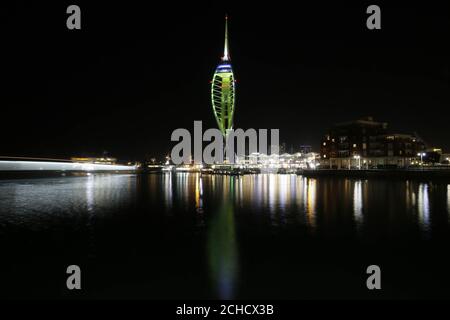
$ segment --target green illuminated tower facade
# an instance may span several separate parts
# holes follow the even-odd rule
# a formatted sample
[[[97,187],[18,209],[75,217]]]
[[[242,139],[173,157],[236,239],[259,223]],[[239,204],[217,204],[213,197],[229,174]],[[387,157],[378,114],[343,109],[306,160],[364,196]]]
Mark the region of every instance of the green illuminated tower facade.
[[[222,135],[225,137],[228,129],[232,129],[233,125],[233,119],[235,108],[235,80],[230,59],[228,43],[228,19],[226,15],[225,20],[225,37],[224,52],[221,63],[216,68],[211,84],[211,96],[214,115]]]

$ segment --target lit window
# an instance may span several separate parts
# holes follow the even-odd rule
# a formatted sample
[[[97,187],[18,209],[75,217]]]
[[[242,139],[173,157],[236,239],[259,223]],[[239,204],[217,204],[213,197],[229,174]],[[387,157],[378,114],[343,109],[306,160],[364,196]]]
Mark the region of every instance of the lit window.
[[[358,146],[355,144],[353,144],[353,147],[356,148]]]
[[[326,158],[326,155],[323,155],[323,158]]]
[[[326,146],[326,142],[323,142],[323,146]]]

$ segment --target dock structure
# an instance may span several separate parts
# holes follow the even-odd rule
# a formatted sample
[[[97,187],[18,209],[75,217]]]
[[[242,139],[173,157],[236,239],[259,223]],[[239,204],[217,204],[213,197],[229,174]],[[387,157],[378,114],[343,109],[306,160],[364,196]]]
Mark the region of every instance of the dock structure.
[[[59,175],[86,173],[132,173],[138,170],[138,165],[111,164],[87,162],[79,162],[71,160],[38,158],[26,158],[0,157],[0,178],[3,177],[34,176]]]

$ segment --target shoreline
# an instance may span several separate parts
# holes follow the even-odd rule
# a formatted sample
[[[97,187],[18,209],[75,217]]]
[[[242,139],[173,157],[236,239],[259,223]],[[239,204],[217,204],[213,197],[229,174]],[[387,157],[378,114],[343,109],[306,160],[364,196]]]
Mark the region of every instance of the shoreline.
[[[437,170],[429,169],[422,169],[424,170],[416,169],[413,170],[409,169],[366,169],[356,170],[322,169],[316,170],[301,170],[296,174],[311,178],[322,177],[333,177],[348,178],[369,179],[373,178],[392,179],[408,179],[421,180],[445,182],[450,182],[450,170],[446,169]]]
[[[191,173],[196,173],[204,175],[237,176],[242,176],[252,174],[277,174],[279,175],[294,174],[308,178],[318,178],[322,177],[341,178],[366,179],[394,179],[432,181],[445,182],[450,183],[450,170],[426,170],[390,169],[366,169],[356,170],[320,169],[316,170],[308,169],[299,170],[295,173],[283,172],[249,172],[237,174],[232,172],[209,172],[205,173],[197,172],[188,172]],[[0,180],[44,178],[65,177],[78,177],[102,174],[134,174],[138,175],[159,174],[168,174],[168,172],[160,171],[124,170],[107,170],[77,171],[40,170],[42,171],[0,171]]]
[[[133,174],[138,173],[134,170],[124,171],[51,171],[43,170],[41,171],[0,171],[0,181],[4,180],[27,179],[51,178],[60,177],[78,177],[89,176],[93,174]]]

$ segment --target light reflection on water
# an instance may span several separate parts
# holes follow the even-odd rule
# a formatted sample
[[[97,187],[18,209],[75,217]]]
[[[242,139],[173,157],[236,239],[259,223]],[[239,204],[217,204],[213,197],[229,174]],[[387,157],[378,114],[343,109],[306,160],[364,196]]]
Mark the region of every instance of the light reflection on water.
[[[135,194],[136,188],[136,179],[134,175],[93,175],[82,177],[71,177],[40,179],[12,180],[0,181],[0,222],[17,223],[23,225],[29,223],[38,223],[44,220],[51,220],[57,218],[66,218],[81,215],[97,215],[106,213],[112,208],[127,207]]]
[[[419,185],[418,194],[418,202],[417,200],[418,206],[418,212],[419,222],[424,232],[428,232],[430,229],[430,211],[429,192],[429,188],[428,184],[422,183]]]
[[[210,218],[207,234],[207,252],[211,281],[218,298],[223,299],[230,299],[234,298],[236,288],[238,273],[238,252],[236,240],[235,221],[235,214],[233,201],[239,190],[239,181],[227,178],[225,181],[229,189],[223,188],[223,198],[221,203]]]
[[[307,185],[307,201],[306,208],[307,222],[308,226],[309,226],[314,229],[316,228],[316,209],[315,211],[316,203],[316,187],[317,189],[316,183],[316,179],[306,179],[308,180]]]
[[[180,173],[144,175],[96,175],[81,177],[0,181],[0,234],[7,232],[10,225],[36,230],[54,225],[62,221],[81,221],[75,228],[84,228],[90,243],[94,243],[96,219],[106,219],[119,208],[126,215],[136,206],[148,216],[158,215],[171,218],[166,225],[153,224],[142,226],[150,231],[183,223],[190,232],[204,235],[205,257],[211,282],[218,297],[222,299],[232,299],[237,292],[241,245],[238,238],[244,231],[251,235],[257,225],[258,232],[271,234],[275,231],[281,233],[286,229],[294,235],[323,236],[339,234],[346,237],[379,234],[391,234],[389,230],[409,231],[408,236],[429,235],[436,231],[435,226],[439,220],[450,221],[450,185],[423,183],[412,181],[395,181],[313,178],[291,175],[261,174],[237,177]],[[445,225],[440,224],[438,232],[448,232]],[[129,219],[137,219],[139,225],[141,217],[137,215]]]
[[[339,227],[338,223],[354,226],[354,234],[360,234],[369,225],[368,215],[374,223],[388,215],[389,219],[388,224],[396,224],[402,229],[401,223],[416,219],[415,223],[421,231],[427,233],[432,232],[432,212],[431,201],[432,193],[444,187],[447,201],[443,204],[450,220],[450,186],[446,185],[430,187],[430,184],[411,181],[380,181],[341,179],[315,179],[292,175],[278,175],[272,174],[250,175],[238,177],[180,173],[176,174],[153,175],[153,188],[162,190],[166,213],[174,209],[175,204],[188,212],[193,207],[193,211],[203,213],[207,216],[208,211],[219,206],[219,200],[233,203],[234,210],[243,215],[253,212],[262,219],[266,219],[272,227],[304,225],[313,233],[317,230],[326,230],[328,226]]]
[[[449,220],[450,218],[450,184],[448,185],[447,186],[447,209]]]
[[[173,197],[172,177],[171,173],[164,175],[163,183],[164,189],[164,196],[165,204],[168,209],[170,209],[172,205]]]
[[[362,185],[363,181],[356,181],[354,184],[353,199],[354,215],[356,224],[358,229],[360,229],[363,223],[363,206]]]
[[[396,216],[406,218],[400,221],[416,219],[416,224],[425,233],[432,232],[433,212],[432,203],[438,194],[445,195],[445,202],[437,203],[438,207],[444,209],[446,215],[450,220],[450,185],[433,185],[411,181],[399,182],[385,181],[313,179],[294,175],[284,175],[266,174],[237,177],[181,173],[148,175],[144,197],[149,206],[163,208],[166,213],[171,214],[177,210],[182,210],[207,216],[209,211],[213,211],[225,201],[232,203],[237,215],[244,215],[253,212],[261,219],[269,222],[272,227],[279,227],[289,225],[304,225],[312,231],[316,229],[324,230],[327,224],[337,224],[337,217],[344,222],[351,217],[357,233],[368,224],[367,215],[372,216],[371,222],[383,218],[388,211],[395,218],[388,223],[397,223]],[[47,179],[11,180],[0,182],[0,222],[17,223],[23,224],[33,217],[39,219],[66,216],[85,213],[92,217],[104,213],[121,206],[126,207],[144,186],[136,183],[136,175],[94,175],[86,177]]]

